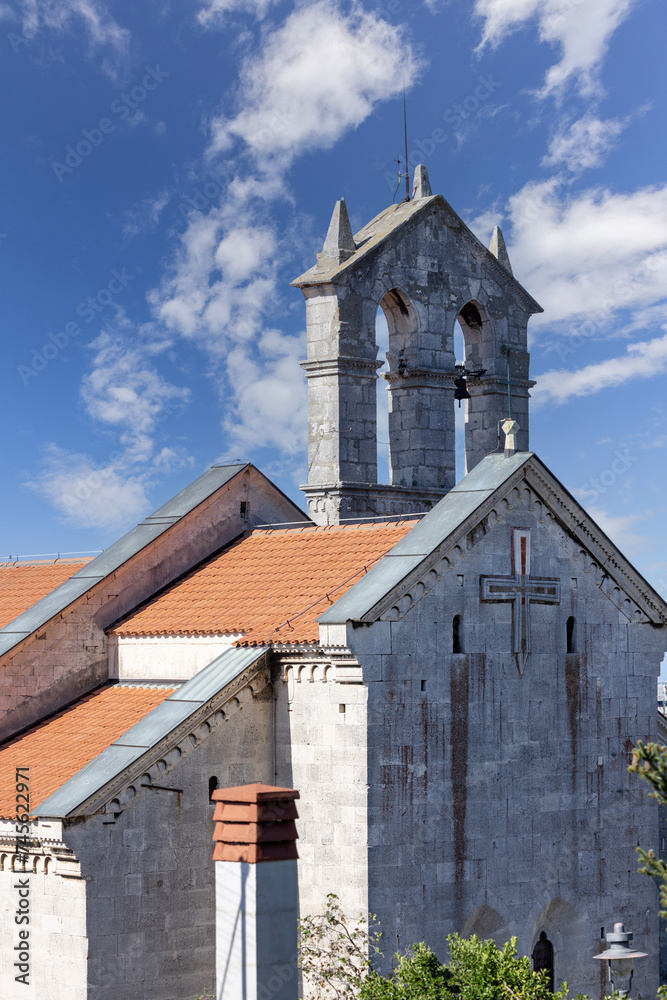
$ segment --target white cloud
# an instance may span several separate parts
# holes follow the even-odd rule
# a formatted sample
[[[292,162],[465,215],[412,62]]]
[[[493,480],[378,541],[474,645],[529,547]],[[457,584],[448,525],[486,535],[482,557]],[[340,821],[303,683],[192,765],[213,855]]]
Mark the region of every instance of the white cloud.
[[[28,38],[34,38],[43,30],[60,32],[71,31],[77,23],[83,26],[92,49],[108,46],[115,50],[117,54],[126,55],[130,41],[130,32],[116,22],[99,0],[16,0],[14,6],[17,13],[21,16],[23,34]],[[102,67],[113,76],[112,65],[105,62]]]
[[[187,467],[192,467],[194,464],[194,458],[188,454],[186,450],[180,447],[176,448],[163,447],[160,452],[156,454],[152,461],[153,468],[162,473],[169,473]]]
[[[234,385],[234,401],[225,418],[224,427],[227,433],[225,457],[230,458],[239,453],[246,454],[255,448],[272,447],[290,455],[297,455],[305,448],[307,427],[306,394],[303,376],[298,364],[305,354],[304,338],[288,336],[277,330],[268,330],[262,334],[258,347],[260,360],[254,360],[242,345],[230,352],[227,364],[230,379]]]
[[[590,515],[602,530],[625,555],[635,555],[645,550],[651,543],[651,536],[637,533],[634,529],[636,524],[650,517],[651,513],[624,515],[615,515],[598,506],[591,506],[586,508]]]
[[[101,423],[121,428],[126,427],[137,440],[151,433],[162,418],[175,407],[182,405],[189,397],[189,390],[177,387],[167,382],[148,361],[148,355],[160,352],[165,345],[136,343],[133,347],[120,333],[103,332],[90,346],[96,351],[92,370],[82,381],[81,395],[90,416]]]
[[[315,148],[325,149],[371,114],[377,104],[401,92],[404,81],[410,86],[419,70],[419,62],[401,30],[356,7],[347,15],[334,0],[299,5],[280,26],[263,34],[261,50],[246,59],[241,70],[238,114],[212,121],[209,162],[224,148],[227,170],[235,168],[228,150],[239,142],[250,156],[221,195],[220,203],[191,215],[165,279],[149,296],[156,318],[172,331],[191,340],[207,351],[220,381],[224,408],[225,457],[235,457],[265,446],[293,456],[305,445],[305,382],[297,364],[303,353],[302,337],[282,335],[274,326],[286,307],[278,283],[280,268],[296,245],[297,239],[280,240],[272,216],[273,203],[293,200],[284,177],[293,158]]]
[[[165,474],[192,464],[192,459],[183,448],[164,447],[156,452],[156,430],[161,421],[188,401],[189,391],[167,382],[156,369],[152,361],[169,345],[151,338],[149,330],[134,330],[121,314],[114,330],[102,332],[90,346],[95,352],[92,369],[82,382],[81,397],[89,416],[108,431],[116,431],[117,447],[101,462],[85,454],[70,453],[54,444],[48,446],[42,470],[28,485],[55,506],[69,522],[85,528],[126,528],[150,509],[148,490],[156,473]]]
[[[164,189],[156,195],[142,200],[138,206],[124,213],[125,221],[123,227],[123,234],[127,244],[138,235],[154,231],[158,224],[163,211],[169,202],[170,196],[168,190]]]
[[[206,0],[205,5],[197,12],[197,21],[206,27],[221,22],[227,14],[239,11],[247,12],[253,14],[259,19],[264,18],[270,7],[274,6],[280,0]]]
[[[541,183],[530,183],[509,200],[508,213],[512,226],[509,250],[515,275],[545,309],[545,315],[531,320],[531,328],[537,328],[547,323],[560,325],[561,331],[578,336],[607,336],[612,328],[611,320],[623,311],[638,315],[652,309],[651,322],[663,322],[667,313],[667,186],[642,188],[628,194],[616,194],[600,187],[574,192],[554,178]]]
[[[623,355],[590,364],[576,371],[562,370],[551,370],[537,377],[537,384],[532,393],[535,403],[539,405],[549,401],[562,403],[571,398],[593,394],[605,388],[617,386],[631,380],[650,377],[664,373],[667,369],[667,333],[663,336],[647,341],[630,344]]]
[[[53,444],[47,447],[43,470],[35,479],[27,483],[29,487],[46,499],[63,515],[65,521],[83,528],[95,528],[122,529],[137,521],[150,510],[151,504],[147,494],[145,476],[133,474],[112,462],[98,464],[87,455],[69,453]]]
[[[246,60],[240,74],[241,107],[235,117],[219,117],[212,124],[212,151],[229,150],[238,138],[249,147],[260,162],[280,155],[287,161],[310,150],[330,148],[349,128],[357,126],[368,117],[377,103],[399,94],[405,84],[410,85],[420,70],[420,63],[401,29],[358,7],[345,15],[335,0],[318,0],[314,3],[298,7],[277,30],[267,36],[261,54]]]
[[[506,36],[529,23],[536,22],[540,39],[560,48],[560,60],[547,71],[541,95],[558,94],[569,82],[576,82],[582,93],[590,95],[598,91],[598,74],[612,35],[629,13],[636,0],[475,0],[475,14],[485,21],[480,48],[488,43],[496,47]]]
[[[615,144],[616,140],[628,123],[628,119],[599,119],[589,113],[565,129],[559,131],[551,140],[548,153],[541,162],[546,166],[558,166],[563,163],[572,174],[579,174],[584,170],[599,166]]]

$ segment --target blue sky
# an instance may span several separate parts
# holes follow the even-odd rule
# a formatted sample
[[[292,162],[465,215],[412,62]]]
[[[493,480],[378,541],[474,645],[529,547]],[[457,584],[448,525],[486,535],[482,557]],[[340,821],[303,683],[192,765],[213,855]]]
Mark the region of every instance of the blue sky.
[[[426,162],[432,183],[486,242],[495,223],[502,225],[516,276],[546,309],[530,326],[534,393],[530,444],[653,583],[667,595],[666,487],[667,407],[667,204],[664,52],[667,13],[661,0],[389,0],[352,4],[336,0],[200,0],[194,2],[83,0],[3,0],[0,4],[2,103],[0,249],[3,271],[3,556],[99,550],[216,460],[249,458],[295,498],[305,477],[304,303],[288,282],[311,264],[322,243],[334,201],[344,195],[356,229],[391,202],[395,159],[402,142],[402,87],[408,87],[411,159]]]

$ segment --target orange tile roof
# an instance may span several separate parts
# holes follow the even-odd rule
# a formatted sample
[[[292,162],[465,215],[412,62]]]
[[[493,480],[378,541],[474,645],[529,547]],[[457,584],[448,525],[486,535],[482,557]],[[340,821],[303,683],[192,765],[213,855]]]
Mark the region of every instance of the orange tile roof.
[[[90,559],[61,560],[46,562],[10,562],[0,564],[0,629],[57,587],[85,565]]]
[[[21,735],[10,740],[0,748],[0,818],[13,818],[16,814],[15,790],[16,782],[16,768],[29,767],[30,805],[34,809],[65,782],[171,694],[176,689],[165,687],[157,688],[135,687],[115,684],[95,691],[48,719],[32,727]]]
[[[409,531],[416,522],[412,520],[358,525],[252,531],[182,579],[111,630],[114,634],[126,636],[242,633],[240,644],[262,644],[270,641],[286,643],[317,643],[319,634],[316,619]]]

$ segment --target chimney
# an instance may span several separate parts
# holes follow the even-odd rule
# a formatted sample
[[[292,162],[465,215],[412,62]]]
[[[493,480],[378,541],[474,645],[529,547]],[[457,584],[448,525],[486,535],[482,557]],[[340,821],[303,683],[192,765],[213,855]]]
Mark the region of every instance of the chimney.
[[[297,1000],[297,834],[295,822],[298,817],[295,801],[300,795],[296,790],[259,784],[215,790],[212,797],[215,804],[213,832],[216,891],[216,995],[219,1000]]]

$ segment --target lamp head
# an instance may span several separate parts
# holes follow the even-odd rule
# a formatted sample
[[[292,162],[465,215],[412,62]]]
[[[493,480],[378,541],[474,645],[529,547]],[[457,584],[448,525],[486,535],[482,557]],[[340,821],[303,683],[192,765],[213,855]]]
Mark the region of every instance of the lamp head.
[[[606,935],[606,941],[609,947],[605,951],[593,957],[599,960],[609,962],[610,977],[624,978],[632,974],[635,959],[644,957],[648,954],[632,950],[631,943],[633,936],[631,932],[625,931],[623,923],[619,922],[614,924],[614,930]]]

